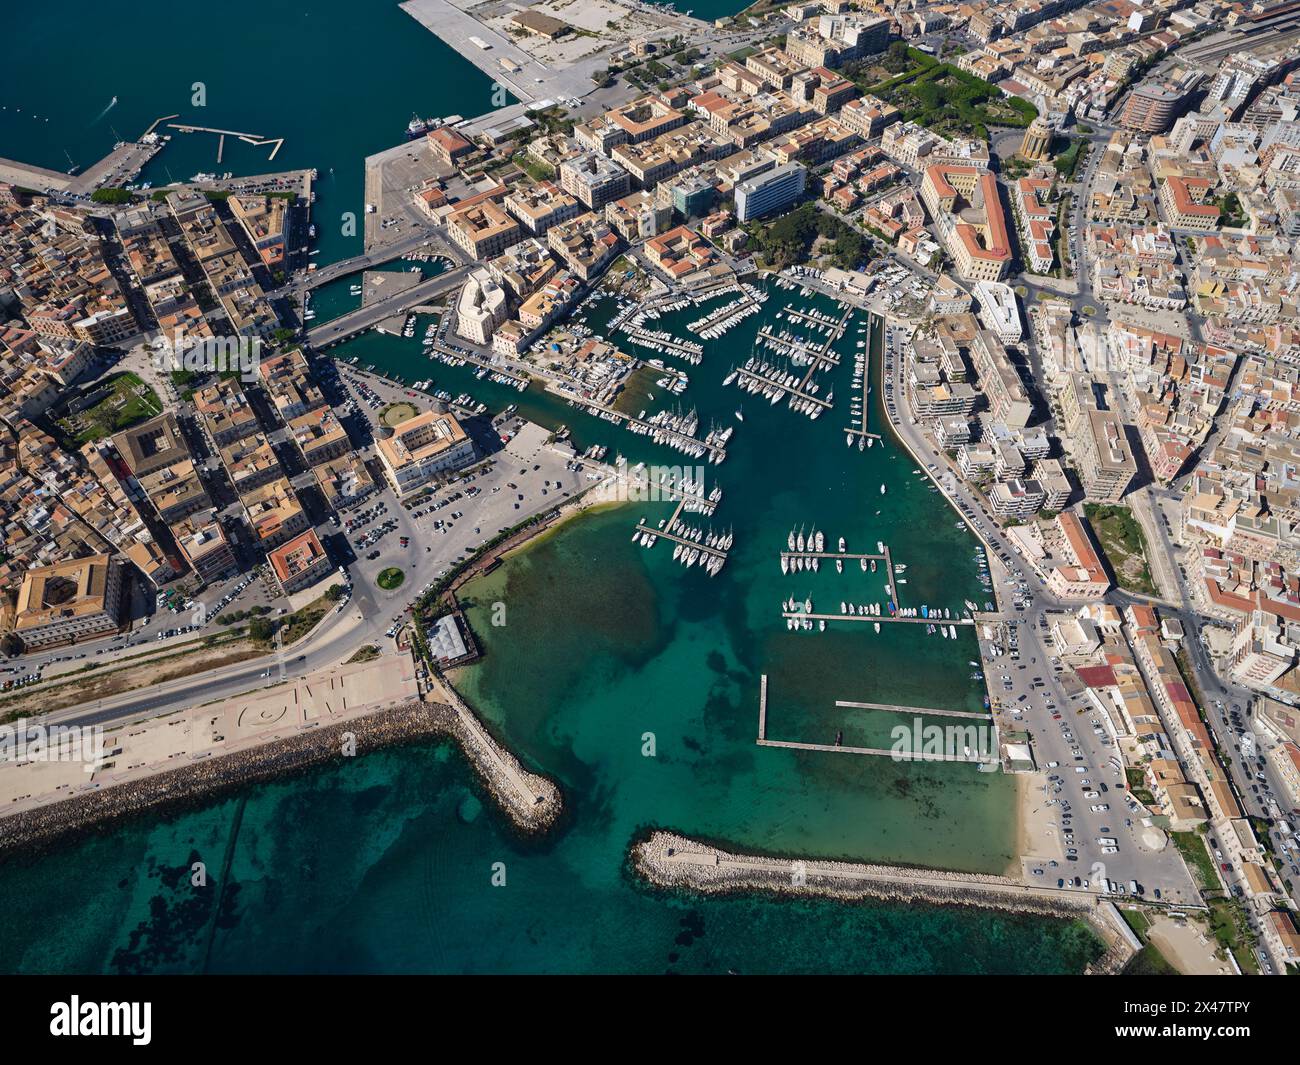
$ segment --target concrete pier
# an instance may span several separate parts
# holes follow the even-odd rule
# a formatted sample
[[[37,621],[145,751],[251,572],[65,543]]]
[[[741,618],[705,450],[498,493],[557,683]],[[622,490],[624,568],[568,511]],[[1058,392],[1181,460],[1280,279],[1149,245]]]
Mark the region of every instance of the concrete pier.
[[[760,739],[756,742],[761,746],[831,753],[841,753],[864,756],[886,757],[900,761],[932,761],[960,762],[976,764],[991,761],[976,755],[933,753],[914,753],[883,749],[830,744],[820,744]]]
[[[647,525],[642,521],[638,521],[636,528],[637,533],[648,533],[654,536],[664,538],[691,548],[698,549],[702,554],[726,560],[727,551],[709,546],[702,542],[693,540],[667,531],[668,527],[668,522],[663,530]]]
[[[792,399],[805,400],[826,409],[831,409],[833,404],[804,390],[813,371],[812,367],[800,385],[785,385],[776,380],[750,370],[741,369],[737,371],[739,380],[750,380],[760,387],[769,387],[779,389],[788,395]]]
[[[832,621],[898,623],[972,626],[976,623],[971,619],[935,619],[922,617],[872,616],[793,611],[784,611],[781,616],[789,618]]]
[[[835,706],[843,708],[865,709],[886,711],[914,715],[937,716],[973,719],[983,721],[991,721],[991,715],[984,713],[980,713],[946,710],[931,708],[841,700],[837,700]]]

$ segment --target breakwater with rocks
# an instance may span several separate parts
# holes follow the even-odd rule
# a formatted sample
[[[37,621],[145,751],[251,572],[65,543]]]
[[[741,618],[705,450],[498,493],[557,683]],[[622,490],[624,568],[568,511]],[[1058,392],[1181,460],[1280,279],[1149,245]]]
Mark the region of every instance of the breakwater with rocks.
[[[869,899],[972,907],[1086,922],[1106,947],[1104,955],[1085,970],[1091,973],[1116,973],[1122,970],[1134,953],[1104,913],[1097,897],[1087,893],[1056,893],[1005,877],[897,866],[737,854],[667,831],[657,830],[631,847],[630,860],[633,870],[657,887],[716,894],[764,891],[793,896],[814,896],[851,901]]]
[[[211,802],[225,794],[348,757],[390,747],[449,737],[455,740],[485,786],[519,830],[529,833],[545,830],[559,814],[561,799],[559,788],[547,779],[525,772],[515,758],[495,743],[457,696],[456,703],[409,701],[370,715],[280,738],[245,750],[184,765],[24,811],[20,816],[0,817],[0,855],[18,850],[29,853],[146,812],[176,812]]]
[[[444,679],[435,673],[431,678],[432,695],[443,701],[448,732],[453,735],[485,786],[516,828],[527,833],[540,833],[549,828],[558,817],[563,805],[562,794],[558,785],[547,777],[527,771],[516,756],[494,739],[459,693]]]

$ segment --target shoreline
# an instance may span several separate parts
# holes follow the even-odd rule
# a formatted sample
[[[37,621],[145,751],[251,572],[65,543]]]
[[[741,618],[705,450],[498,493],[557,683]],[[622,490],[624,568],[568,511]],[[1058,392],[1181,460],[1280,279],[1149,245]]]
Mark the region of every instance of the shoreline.
[[[0,819],[0,857],[18,848],[41,848],[147,812],[167,813],[207,803],[239,788],[283,780],[294,773],[343,758],[343,743],[348,733],[355,736],[358,749],[366,752],[453,735],[441,707],[423,702],[406,702],[364,717],[287,736],[240,751],[187,764],[99,790],[72,796]]]
[[[1099,958],[1084,969],[1087,974],[1118,974],[1133,956],[1134,951],[1105,909],[1110,904],[1092,894],[1058,894],[1004,877],[866,863],[764,857],[727,851],[667,831],[655,830],[632,844],[628,856],[630,866],[643,880],[663,890],[684,889],[713,895],[767,892],[794,898],[813,896],[851,902],[873,899],[898,904],[917,902],[948,906],[962,906],[1086,923],[1105,949]]]
[[[476,777],[517,830],[529,835],[547,830],[563,808],[561,794],[555,783],[524,770],[513,756],[488,736],[475,720],[468,721],[454,704],[434,701],[408,701],[364,717],[275,739],[248,749],[187,764],[27,810],[20,816],[0,817],[0,860],[17,851],[33,854],[149,812],[166,816],[212,802],[243,788],[281,782],[302,771],[391,748],[444,739],[453,740]],[[345,756],[342,751],[350,735],[354,739],[356,755]]]

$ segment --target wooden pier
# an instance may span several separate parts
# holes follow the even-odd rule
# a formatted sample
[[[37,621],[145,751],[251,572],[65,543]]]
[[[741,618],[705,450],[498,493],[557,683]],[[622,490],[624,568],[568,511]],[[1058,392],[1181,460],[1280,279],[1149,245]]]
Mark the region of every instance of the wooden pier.
[[[750,295],[742,290],[735,289],[742,298],[736,305],[725,305],[714,310],[698,321],[687,326],[687,330],[701,336],[705,331],[735,315],[744,315],[750,313],[749,308],[761,308],[761,304]]]
[[[798,310],[787,304],[782,310],[787,319],[800,323],[830,330],[832,334],[832,340],[838,339],[844,335],[844,329],[851,311],[842,316],[838,322],[833,320],[828,321],[804,311]]]
[[[835,706],[842,708],[864,709],[894,712],[902,714],[951,717],[973,719],[988,722],[992,720],[990,714],[947,710],[899,705],[837,700]]]
[[[785,550],[778,552],[781,559],[792,560],[801,558],[808,560],[815,558],[819,560],[883,561],[885,565],[885,583],[889,600],[893,602],[896,608],[901,608],[896,582],[896,578],[890,548],[886,545],[880,553],[860,553],[805,550]],[[876,620],[916,620],[929,621],[935,619],[923,618],[916,619],[883,617]],[[855,616],[850,616],[852,620],[868,620]]]

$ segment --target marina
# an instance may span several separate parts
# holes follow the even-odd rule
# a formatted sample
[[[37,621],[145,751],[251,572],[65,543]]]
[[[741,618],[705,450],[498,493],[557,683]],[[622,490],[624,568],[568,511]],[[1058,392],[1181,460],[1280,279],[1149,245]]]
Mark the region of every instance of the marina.
[[[688,569],[698,562],[703,570],[711,576],[716,576],[725,564],[734,539],[733,534],[708,531],[691,526],[680,519],[687,506],[688,498],[683,496],[670,517],[658,527],[650,527],[643,518],[639,520],[632,539],[648,549],[661,537],[674,543],[673,558]]]

